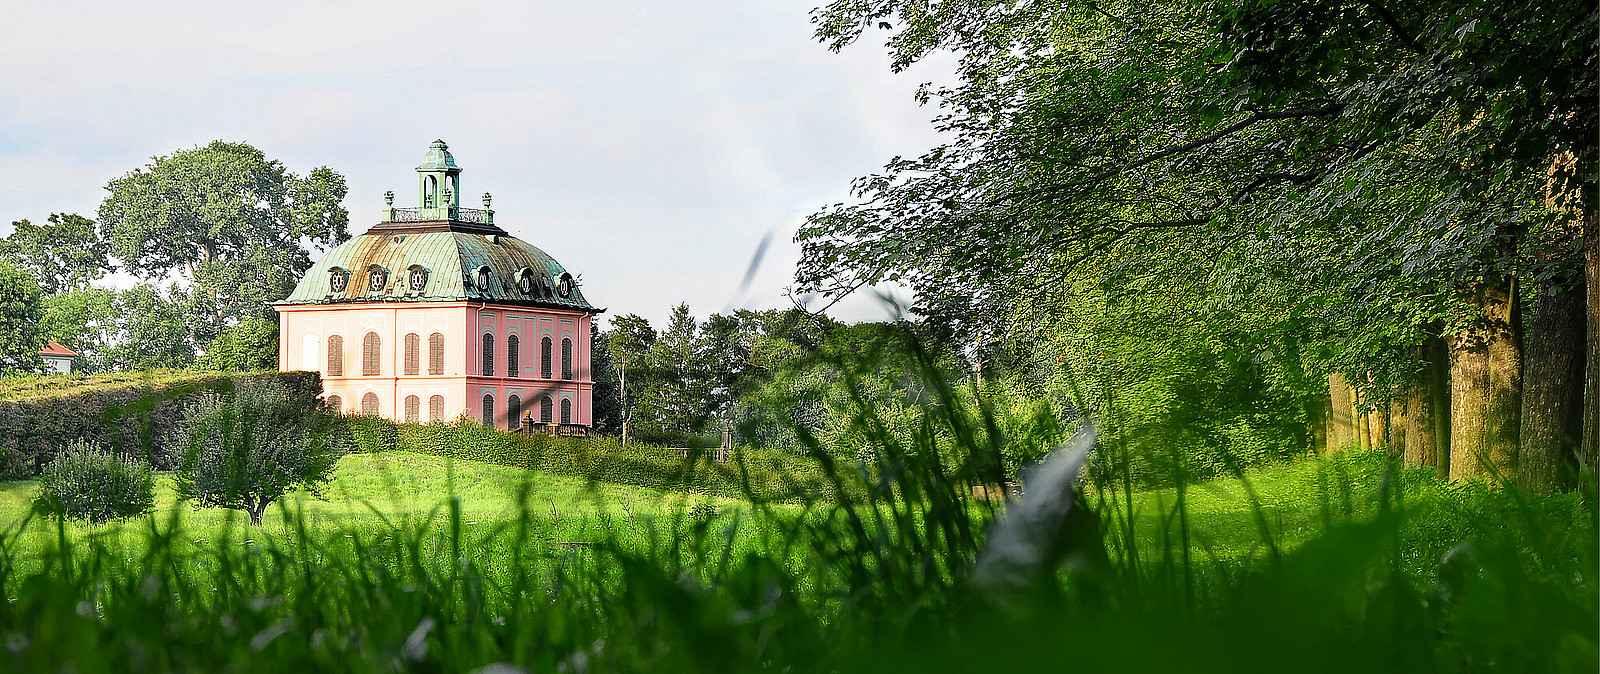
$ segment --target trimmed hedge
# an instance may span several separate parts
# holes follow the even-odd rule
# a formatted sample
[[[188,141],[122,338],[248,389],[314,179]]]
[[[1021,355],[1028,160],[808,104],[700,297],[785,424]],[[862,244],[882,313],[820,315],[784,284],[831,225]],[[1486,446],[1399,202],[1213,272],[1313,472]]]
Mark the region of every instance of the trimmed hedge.
[[[572,438],[509,433],[466,421],[422,425],[397,424],[373,417],[350,417],[351,434],[364,452],[375,452],[396,449],[467,459],[611,483],[740,499],[750,496],[762,501],[837,497],[837,492],[815,461],[784,452],[745,449],[735,451],[726,463],[713,463],[707,453],[690,462],[680,450],[632,442],[625,448],[613,437]]]
[[[117,453],[142,457],[158,470],[173,470],[176,458],[162,445],[182,416],[183,402],[203,391],[229,391],[236,376],[279,379],[302,403],[314,408],[322,391],[318,372],[272,372],[243,374],[218,372],[156,371],[83,377],[73,376],[41,377],[7,381],[0,389],[7,398],[0,401],[0,479],[17,479],[35,476],[74,439],[106,447]]]

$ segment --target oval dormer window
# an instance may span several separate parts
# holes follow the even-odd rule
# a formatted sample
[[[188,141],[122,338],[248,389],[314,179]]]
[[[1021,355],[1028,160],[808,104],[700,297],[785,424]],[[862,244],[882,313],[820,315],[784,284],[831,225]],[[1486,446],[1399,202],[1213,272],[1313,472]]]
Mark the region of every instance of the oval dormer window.
[[[388,270],[376,265],[374,265],[368,268],[368,282],[369,292],[377,292],[381,291],[387,286],[388,274]]]
[[[534,293],[536,288],[534,272],[529,268],[524,267],[519,275],[518,286],[520,291],[526,295],[530,295]]]
[[[478,269],[476,275],[476,285],[479,290],[485,292],[490,291],[492,277],[489,267],[483,266]]]
[[[346,289],[348,285],[349,275],[349,271],[335,267],[329,270],[330,276],[330,287],[333,293],[343,293]]]
[[[412,265],[409,269],[408,280],[409,289],[415,292],[422,292],[425,288],[427,283],[428,271],[419,265]]]
[[[574,286],[573,278],[568,274],[564,273],[561,277],[557,292],[563,298],[571,298],[573,294]]]

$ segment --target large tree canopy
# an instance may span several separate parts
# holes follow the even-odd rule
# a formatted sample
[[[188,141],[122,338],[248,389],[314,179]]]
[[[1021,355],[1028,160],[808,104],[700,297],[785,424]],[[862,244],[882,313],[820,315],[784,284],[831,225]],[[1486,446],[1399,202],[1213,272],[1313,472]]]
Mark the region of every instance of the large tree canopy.
[[[84,288],[114,268],[109,245],[99,236],[93,221],[78,215],[56,213],[48,216],[47,225],[36,225],[27,220],[13,222],[13,233],[0,241],[0,257],[9,258],[15,264],[32,272],[47,295]]]
[[[951,293],[967,297],[1048,289],[1066,262],[1154,240],[1158,251],[1178,228],[1193,242],[1222,246],[1332,222],[1361,222],[1363,236],[1389,245],[1364,247],[1376,257],[1423,238],[1437,242],[1411,254],[1447,258],[1427,267],[1456,269],[1490,243],[1499,224],[1520,220],[1545,191],[1560,205],[1592,211],[1595,198],[1596,57],[1594,7],[1581,2],[1554,6],[1459,1],[1397,4],[1311,0],[1198,4],[1160,1],[1011,3],[999,0],[962,0],[930,6],[920,2],[839,0],[815,14],[819,38],[840,49],[876,26],[889,28],[896,68],[944,48],[962,53],[960,85],[923,93],[948,110],[938,123],[952,140],[921,157],[891,161],[885,173],[857,181],[858,203],[823,210],[801,232],[800,290],[840,294],[884,279],[909,282],[928,300]]]
[[[149,164],[110,182],[99,213],[102,230],[113,251],[131,272],[145,279],[161,279],[175,272],[193,284],[191,307],[200,321],[194,337],[199,344],[209,342],[225,326],[252,315],[269,317],[268,303],[285,297],[312,262],[311,251],[348,240],[347,213],[340,204],[346,193],[343,176],[325,167],[314,168],[304,176],[296,176],[249,144],[217,142],[153,159]]]

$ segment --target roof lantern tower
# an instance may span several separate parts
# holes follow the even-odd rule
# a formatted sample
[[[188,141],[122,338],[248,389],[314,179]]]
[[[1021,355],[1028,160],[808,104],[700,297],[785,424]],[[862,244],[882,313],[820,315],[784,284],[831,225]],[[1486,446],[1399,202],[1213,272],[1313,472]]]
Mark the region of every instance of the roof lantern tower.
[[[445,141],[436,139],[430,146],[422,164],[416,167],[419,179],[419,202],[421,220],[450,220],[457,219],[460,207],[459,198],[460,193],[459,176],[461,169],[456,165]]]
[[[459,176],[462,170],[456,163],[445,142],[437,139],[431,143],[422,163],[415,169],[418,174],[418,208],[394,208],[394,192],[386,192],[382,218],[382,223],[449,223],[453,226],[458,223],[493,227],[493,211],[490,207],[491,197],[486,192],[483,196],[483,210],[461,208]]]

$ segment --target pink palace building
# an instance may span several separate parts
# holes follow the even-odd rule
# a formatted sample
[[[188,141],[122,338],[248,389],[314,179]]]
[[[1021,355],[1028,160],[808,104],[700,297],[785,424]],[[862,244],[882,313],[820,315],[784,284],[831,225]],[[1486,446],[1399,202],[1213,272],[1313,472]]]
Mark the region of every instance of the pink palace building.
[[[406,422],[450,421],[465,416],[502,429],[515,430],[534,423],[537,429],[566,434],[585,433],[591,421],[593,383],[590,372],[591,322],[601,312],[584,298],[576,278],[546,253],[496,227],[489,194],[483,196],[484,210],[460,208],[459,169],[443,140],[433,142],[419,168],[419,208],[393,208],[393,192],[387,193],[382,222],[330,251],[314,265],[288,298],[275,305],[280,321],[280,370],[320,371],[326,400],[343,412],[375,415]]]

